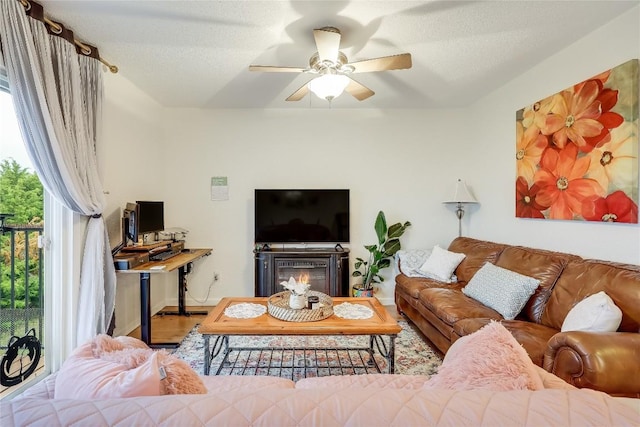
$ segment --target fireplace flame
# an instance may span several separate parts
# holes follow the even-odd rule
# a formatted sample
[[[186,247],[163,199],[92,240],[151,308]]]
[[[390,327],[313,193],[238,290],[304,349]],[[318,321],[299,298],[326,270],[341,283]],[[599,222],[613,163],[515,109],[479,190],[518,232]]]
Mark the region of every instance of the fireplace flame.
[[[309,276],[307,273],[303,273],[299,275],[297,282],[299,283],[308,284]]]

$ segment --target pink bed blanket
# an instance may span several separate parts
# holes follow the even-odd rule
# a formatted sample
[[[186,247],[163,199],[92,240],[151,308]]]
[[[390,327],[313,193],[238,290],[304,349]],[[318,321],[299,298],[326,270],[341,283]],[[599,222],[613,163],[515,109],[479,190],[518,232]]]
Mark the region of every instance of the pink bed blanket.
[[[376,387],[318,388],[301,389],[280,387],[274,388],[239,389],[202,395],[172,395],[153,397],[93,400],[76,400],[25,398],[1,403],[0,425],[4,427],[19,426],[203,426],[387,426],[565,426],[640,426],[640,412],[603,393],[590,390],[554,390],[497,392],[485,391],[417,390],[413,389]]]

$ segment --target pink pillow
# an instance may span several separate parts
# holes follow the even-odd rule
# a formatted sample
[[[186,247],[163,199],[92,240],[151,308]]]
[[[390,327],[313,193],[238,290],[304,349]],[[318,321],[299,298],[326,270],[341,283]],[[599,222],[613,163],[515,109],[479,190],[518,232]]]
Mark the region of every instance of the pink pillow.
[[[164,386],[165,394],[207,394],[207,389],[199,375],[185,362],[175,356],[168,353],[164,350],[160,350],[157,354],[159,364],[164,370],[166,377],[162,382]]]
[[[524,349],[503,325],[492,320],[490,323],[474,333],[459,339],[451,347],[447,353],[438,371],[425,385],[424,389],[434,389],[469,390],[482,389],[495,391],[516,390],[539,390],[544,388],[542,381],[536,371],[535,366]]]
[[[92,341],[92,350],[95,357],[99,357],[103,353],[112,352],[125,349],[150,349],[143,341],[132,337],[124,336],[115,337],[115,338],[105,334],[98,334]]]
[[[126,365],[111,361],[94,358],[91,354],[89,357],[84,356],[87,352],[91,353],[92,343],[87,343],[67,359],[59,371],[56,378],[54,399],[89,399],[146,396],[158,396],[162,394],[161,380],[157,355],[153,354],[143,363],[138,367],[131,369]]]
[[[168,394],[205,394],[207,390],[199,376],[183,361],[163,350],[155,352],[140,340],[127,337],[113,338],[107,335],[98,335],[91,341],[77,348],[65,362],[56,377],[55,398],[86,399],[144,396],[154,396]]]

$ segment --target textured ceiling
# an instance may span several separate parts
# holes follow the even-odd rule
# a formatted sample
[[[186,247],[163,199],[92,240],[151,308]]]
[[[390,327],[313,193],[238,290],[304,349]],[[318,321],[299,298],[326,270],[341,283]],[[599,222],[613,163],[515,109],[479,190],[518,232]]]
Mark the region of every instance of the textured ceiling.
[[[409,69],[356,75],[355,79],[377,93],[365,101],[357,101],[346,93],[333,101],[333,108],[444,108],[468,105],[636,5],[639,1],[458,1],[452,0],[410,1],[99,1],[40,0],[47,15],[75,31],[77,38],[96,45],[104,58],[120,68],[120,73],[164,106],[206,108],[327,108],[327,102],[309,95],[299,102],[286,102],[285,98],[310,79],[308,74],[248,72],[249,64],[306,67],[315,47],[312,29],[327,26],[338,27],[342,33],[341,50],[353,61],[408,52],[412,54],[413,67]]]

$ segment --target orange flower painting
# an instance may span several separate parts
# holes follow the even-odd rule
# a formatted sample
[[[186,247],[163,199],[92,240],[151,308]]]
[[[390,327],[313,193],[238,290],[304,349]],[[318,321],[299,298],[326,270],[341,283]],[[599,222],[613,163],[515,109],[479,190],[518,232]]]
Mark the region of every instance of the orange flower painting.
[[[639,59],[634,59],[539,101],[516,112],[516,217],[526,218],[631,223],[638,223],[638,206],[639,200],[638,175],[639,73]]]

